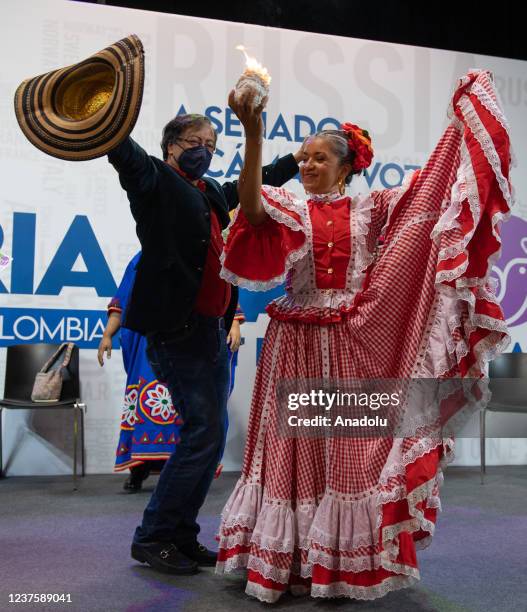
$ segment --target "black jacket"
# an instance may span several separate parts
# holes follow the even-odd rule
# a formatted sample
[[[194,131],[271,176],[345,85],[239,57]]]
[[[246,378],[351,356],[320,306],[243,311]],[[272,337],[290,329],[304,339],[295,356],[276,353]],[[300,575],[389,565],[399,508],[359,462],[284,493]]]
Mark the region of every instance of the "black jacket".
[[[210,239],[210,206],[214,206],[223,229],[230,222],[229,211],[238,205],[237,181],[221,184],[210,178],[205,178],[206,188],[205,194],[180,175],[165,162],[148,154],[129,137],[108,154],[108,159],[119,174],[120,183],[127,193],[142,249],[142,256],[138,265],[136,278],[123,323],[125,327],[143,333],[175,329],[185,324],[193,308],[200,287]],[[296,175],[298,167],[293,155],[288,155],[263,168],[263,184],[280,186]],[[238,297],[235,288],[225,317],[226,329],[230,328]]]

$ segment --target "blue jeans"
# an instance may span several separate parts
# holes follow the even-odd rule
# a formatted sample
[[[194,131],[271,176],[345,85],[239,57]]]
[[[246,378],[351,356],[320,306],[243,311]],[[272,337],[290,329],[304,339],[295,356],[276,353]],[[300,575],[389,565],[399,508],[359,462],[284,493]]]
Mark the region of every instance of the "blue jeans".
[[[196,521],[198,513],[210,487],[223,447],[229,386],[229,364],[226,334],[222,319],[193,315],[189,327],[179,331],[158,333],[148,336],[147,355],[156,377],[166,384],[173,398],[180,398],[178,404],[183,422],[180,432],[180,441],[161,472],[158,483],[144,512],[142,525],[137,528],[134,537],[134,543],[167,542],[182,545],[196,540],[200,528]]]

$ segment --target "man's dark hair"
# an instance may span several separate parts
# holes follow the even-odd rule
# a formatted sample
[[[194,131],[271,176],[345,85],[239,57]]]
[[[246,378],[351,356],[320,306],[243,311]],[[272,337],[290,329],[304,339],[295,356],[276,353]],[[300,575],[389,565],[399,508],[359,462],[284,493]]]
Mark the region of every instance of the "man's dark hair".
[[[168,158],[168,146],[176,141],[184,131],[190,128],[200,129],[202,126],[207,125],[213,129],[215,142],[217,138],[217,134],[210,120],[206,116],[199,114],[183,114],[177,116],[166,124],[163,130],[162,135],[161,146],[163,154],[163,158],[166,162]]]

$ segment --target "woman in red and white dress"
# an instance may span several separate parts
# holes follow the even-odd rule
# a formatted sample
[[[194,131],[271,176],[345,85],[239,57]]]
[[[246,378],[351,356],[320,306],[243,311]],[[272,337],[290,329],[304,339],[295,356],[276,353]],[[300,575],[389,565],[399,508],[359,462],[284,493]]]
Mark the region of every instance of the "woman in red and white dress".
[[[286,294],[268,305],[270,320],[257,369],[242,474],[223,511],[219,534],[217,574],[247,567],[247,593],[263,601],[275,602],[284,591],[321,597],[377,598],[392,590],[412,585],[420,578],[415,550],[429,544],[435,526],[443,468],[452,457],[453,440],[434,437],[379,438],[286,437],[278,433],[278,407],[275,394],[279,380],[482,377],[486,363],[506,347],[509,339],[504,318],[489,281],[490,266],[500,253],[499,222],[508,216],[511,201],[509,177],[510,158],[508,131],[489,73],[475,70],[459,81],[450,110],[451,121],[425,167],[404,186],[352,198],[345,195],[343,186],[372,162],[370,135],[356,126],[344,123],[341,130],[322,131],[305,141],[301,177],[307,196],[301,200],[287,190],[260,185],[262,126],[260,114],[229,101],[245,127],[247,139],[244,168],[239,182],[240,210],[231,225],[223,257],[223,278],[251,290],[266,290],[286,281]],[[374,256],[381,234],[384,242],[379,257]]]

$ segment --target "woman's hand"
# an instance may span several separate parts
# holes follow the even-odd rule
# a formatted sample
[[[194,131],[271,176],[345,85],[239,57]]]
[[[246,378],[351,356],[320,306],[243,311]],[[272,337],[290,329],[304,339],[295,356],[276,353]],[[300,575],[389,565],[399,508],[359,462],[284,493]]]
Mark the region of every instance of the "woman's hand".
[[[230,92],[228,99],[229,106],[240,120],[245,130],[246,138],[261,140],[263,133],[263,127],[262,112],[266,105],[268,98],[264,98],[259,106],[253,107],[254,94],[242,96],[239,100],[235,100],[235,89]]]
[[[240,324],[238,320],[234,320],[231,326],[229,333],[227,337],[227,343],[231,351],[234,352],[238,351],[241,341],[241,337]]]
[[[111,359],[112,343],[112,339],[108,334],[104,334],[100,342],[98,349],[97,356],[100,366],[104,365],[104,354],[106,351],[107,359]]]
[[[297,163],[298,164],[299,164],[305,160],[307,156],[304,150],[305,139],[301,146],[293,155]]]

